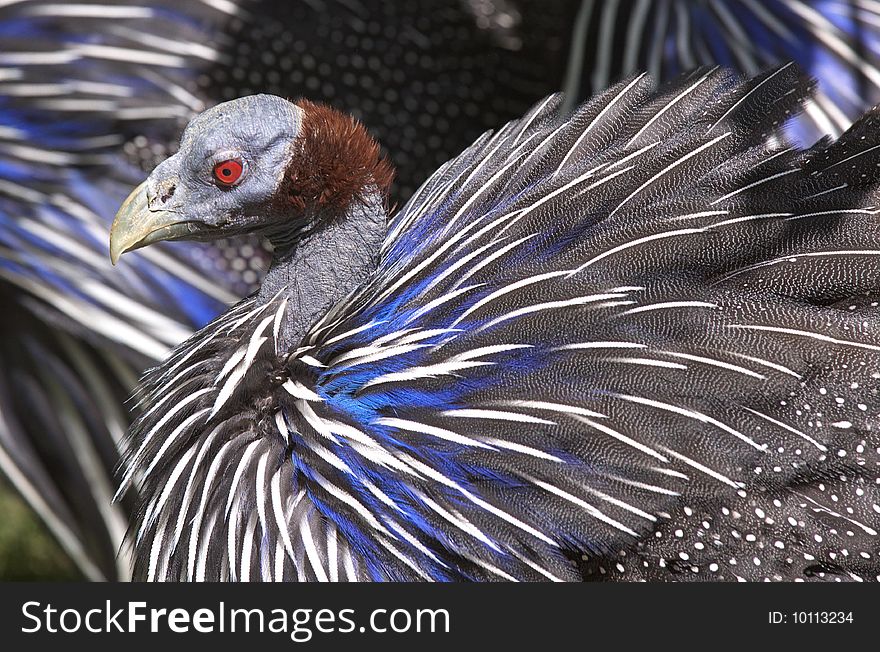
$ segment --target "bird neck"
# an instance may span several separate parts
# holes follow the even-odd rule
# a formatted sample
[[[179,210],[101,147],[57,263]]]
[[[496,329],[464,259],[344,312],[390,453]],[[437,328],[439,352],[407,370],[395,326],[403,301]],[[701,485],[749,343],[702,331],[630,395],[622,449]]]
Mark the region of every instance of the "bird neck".
[[[386,218],[385,201],[394,173],[392,166],[363,125],[353,118],[328,106],[301,100],[296,103],[303,113],[298,138],[292,144],[292,156],[276,196],[279,214],[299,216],[297,220],[283,224],[266,233],[275,251],[272,265],[257,297],[262,301],[269,301],[276,296],[284,296],[289,300],[283,340],[286,346],[298,346],[310,326],[366,279],[375,269],[379,250],[385,235]]]
[[[280,343],[287,347],[298,346],[309,328],[337,303],[367,279],[375,271],[379,252],[386,233],[386,209],[381,193],[369,194],[364,200],[351,204],[343,215],[319,217],[310,221],[320,227],[297,232],[268,234],[275,251],[272,263],[258,295],[258,302],[263,303],[282,297],[288,300],[287,317]]]

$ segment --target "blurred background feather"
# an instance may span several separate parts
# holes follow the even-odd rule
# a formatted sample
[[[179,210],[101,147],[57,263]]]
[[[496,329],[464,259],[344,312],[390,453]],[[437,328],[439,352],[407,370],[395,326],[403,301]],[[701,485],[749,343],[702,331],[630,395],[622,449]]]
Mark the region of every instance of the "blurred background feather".
[[[791,129],[802,143],[841,133],[855,116],[880,99],[880,4],[864,1],[654,0],[459,0],[396,2],[376,0],[307,0],[285,3],[256,0],[146,0],[127,2],[5,2],[0,7],[0,303],[0,469],[8,487],[0,497],[0,578],[126,578],[129,566],[126,550],[116,556],[127,524],[130,498],[111,504],[119,443],[131,420],[125,402],[139,374],[231,302],[256,288],[268,259],[264,244],[254,240],[152,247],[129,257],[117,270],[110,270],[106,235],[115,210],[132,186],[174,149],[179,132],[192,115],[218,102],[259,91],[325,101],[360,118],[388,150],[399,171],[393,199],[402,203],[430,173],[484,132],[522,114],[535,100],[562,87],[571,104],[640,69],[661,80],[700,65],[717,63],[751,73],[792,58],[821,81],[816,100]],[[52,553],[52,538],[64,553]]]

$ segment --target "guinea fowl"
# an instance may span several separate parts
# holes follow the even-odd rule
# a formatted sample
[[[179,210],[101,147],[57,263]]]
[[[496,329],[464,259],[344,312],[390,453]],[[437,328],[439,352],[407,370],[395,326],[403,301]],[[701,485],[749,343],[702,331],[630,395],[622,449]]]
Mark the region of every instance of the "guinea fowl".
[[[124,0],[56,3],[39,0],[0,4],[0,27],[4,46],[0,56],[0,298],[8,315],[0,325],[0,471],[41,518],[86,579],[126,578],[130,563],[117,554],[129,515],[129,499],[112,506],[113,472],[132,414],[123,404],[143,370],[163,359],[170,349],[256,287],[271,257],[260,240],[251,238],[153,248],[128,258],[123,273],[114,273],[106,258],[106,232],[122,199],[159,161],[175,151],[181,128],[197,113],[225,99],[261,92],[295,96],[306,92],[357,114],[378,135],[401,170],[394,193],[398,200],[407,197],[429,173],[487,129],[521,114],[538,98],[558,88],[564,65],[560,34],[569,30],[564,7],[535,2],[520,11],[506,3],[477,10],[459,0],[280,2],[273,0]]]
[[[195,118],[184,133],[179,152],[161,164],[121,207],[110,234],[111,257],[160,240],[217,238],[236,233],[265,233],[275,246],[274,260],[262,287],[174,350],[165,363],[146,374],[121,488],[138,481],[143,499],[132,528],[136,577],[145,579],[428,580],[653,579],[875,579],[880,510],[879,442],[875,431],[880,356],[876,198],[880,159],[877,110],[869,113],[839,139],[802,152],[786,143],[782,124],[801,107],[812,85],[792,63],[745,82],[720,69],[700,70],[656,91],[645,75],[613,87],[565,117],[555,95],[441,167],[388,223],[383,200],[391,170],[359,123],[324,106],[261,95],[226,102]]]
[[[876,9],[866,3],[824,2],[820,13],[806,0],[751,2],[580,2],[562,2],[497,0],[276,2],[268,0],[125,0],[57,3],[25,0],[0,6],[5,51],[0,56],[0,295],[8,312],[0,348],[0,469],[41,516],[87,578],[126,577],[127,561],[114,555],[124,529],[128,503],[108,507],[117,442],[128,426],[130,413],[121,406],[140,371],[257,284],[268,255],[257,239],[155,249],[129,259],[126,274],[112,274],[103,254],[104,234],[116,207],[140,175],[174,150],[179,128],[196,112],[225,99],[261,92],[318,97],[360,117],[387,148],[398,167],[395,199],[405,199],[422,179],[481,132],[525,111],[531,102],[560,86],[567,56],[569,101],[643,68],[662,80],[699,64],[720,63],[751,73],[781,60],[796,59],[823,83],[798,126],[799,134],[838,133],[865,108],[877,101]]]

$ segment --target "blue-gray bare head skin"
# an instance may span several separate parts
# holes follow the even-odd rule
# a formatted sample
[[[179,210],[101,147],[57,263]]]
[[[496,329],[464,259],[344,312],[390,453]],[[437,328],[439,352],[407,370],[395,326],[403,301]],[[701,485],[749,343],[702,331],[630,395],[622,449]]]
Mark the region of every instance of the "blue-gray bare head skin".
[[[145,182],[136,188],[122,205],[111,228],[110,253],[114,265],[122,253],[162,240],[205,239],[256,231],[278,218],[272,211],[282,209],[271,201],[278,191],[294,153],[294,143],[302,128],[303,110],[278,96],[253,95],[217,105],[194,118],[183,133],[179,151],[156,167]],[[241,174],[234,183],[226,184],[215,174],[215,166],[226,161],[233,161],[240,165]]]

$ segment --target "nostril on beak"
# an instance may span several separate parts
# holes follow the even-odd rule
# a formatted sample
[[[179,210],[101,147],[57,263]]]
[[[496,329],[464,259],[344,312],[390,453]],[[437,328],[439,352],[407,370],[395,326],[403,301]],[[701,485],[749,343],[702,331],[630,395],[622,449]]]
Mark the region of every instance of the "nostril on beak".
[[[150,209],[161,207],[169,201],[174,196],[176,189],[176,179],[174,180],[164,180],[147,189],[147,204]]]
[[[160,201],[163,203],[167,202],[174,194],[176,189],[175,185],[171,184],[164,189],[164,191],[160,197]]]

